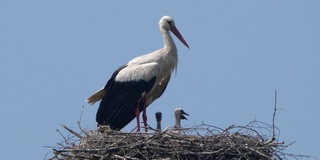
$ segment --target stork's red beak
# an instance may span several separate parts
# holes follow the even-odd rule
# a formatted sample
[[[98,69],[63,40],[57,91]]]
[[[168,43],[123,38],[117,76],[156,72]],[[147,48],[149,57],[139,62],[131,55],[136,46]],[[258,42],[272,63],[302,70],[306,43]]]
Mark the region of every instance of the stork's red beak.
[[[178,30],[175,26],[173,26],[170,31],[184,44],[188,49],[189,47],[187,43],[182,36]]]

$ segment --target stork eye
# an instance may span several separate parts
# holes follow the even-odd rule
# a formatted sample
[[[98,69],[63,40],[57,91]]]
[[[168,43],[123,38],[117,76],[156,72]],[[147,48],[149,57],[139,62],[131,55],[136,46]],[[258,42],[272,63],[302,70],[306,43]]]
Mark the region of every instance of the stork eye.
[[[170,21],[165,21],[171,26],[172,26],[172,22]]]

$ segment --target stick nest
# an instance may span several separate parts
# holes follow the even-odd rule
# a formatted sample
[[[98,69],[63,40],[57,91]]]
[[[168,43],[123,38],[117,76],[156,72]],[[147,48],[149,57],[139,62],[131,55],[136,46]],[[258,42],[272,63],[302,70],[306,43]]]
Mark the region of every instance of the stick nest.
[[[155,131],[151,133],[129,133],[111,130],[107,127],[101,127],[96,130],[85,130],[80,127],[81,133],[77,133],[65,126],[62,126],[71,133],[68,138],[64,137],[65,141],[57,147],[53,147],[54,157],[49,158],[53,160],[65,160],[84,159],[93,160],[124,159],[132,160],[141,159],[186,159],[190,160],[197,159],[220,159],[218,160],[233,159],[241,160],[250,159],[259,159],[263,160],[276,159],[288,159],[288,157],[297,159],[302,157],[285,153],[284,150],[292,144],[286,145],[282,142],[277,142],[274,133],[276,128],[279,134],[279,129],[261,122],[254,121],[245,126],[237,126],[233,125],[225,129],[217,128],[219,127],[203,124],[194,126],[194,127],[178,130],[167,128],[160,132]]]

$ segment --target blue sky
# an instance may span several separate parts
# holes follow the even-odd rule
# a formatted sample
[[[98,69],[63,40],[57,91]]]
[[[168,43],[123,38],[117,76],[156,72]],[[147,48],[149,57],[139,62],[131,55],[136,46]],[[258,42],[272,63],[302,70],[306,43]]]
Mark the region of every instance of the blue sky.
[[[0,72],[1,76],[0,149],[0,159],[44,159],[50,149],[43,146],[54,146],[63,140],[56,128],[67,134],[59,125],[64,124],[78,131],[77,123],[84,105],[81,122],[84,128],[95,129],[95,115],[99,104],[90,107],[84,100],[97,90],[104,86],[115,69],[135,57],[156,50],[164,45],[158,26],[159,19],[166,14],[174,18],[177,27],[189,45],[190,50],[175,38],[179,53],[179,62],[177,75],[173,75],[165,94],[148,108],[149,125],[155,126],[154,113],[158,111],[163,112],[163,126],[173,126],[173,110],[181,106],[190,116],[187,121],[183,121],[183,126],[192,126],[203,122],[223,128],[233,125],[245,125],[255,119],[271,124],[274,102],[274,89],[278,91],[278,110],[275,124],[280,128],[279,140],[288,144],[296,141],[286,152],[296,154],[305,154],[319,157],[320,139],[319,115],[320,111],[320,30],[320,2],[315,0],[305,1],[290,0],[282,1],[209,1],[198,3],[191,1],[158,2],[142,1],[79,1],[43,0],[18,1],[0,0]],[[123,129],[130,132],[135,126],[135,120]]]

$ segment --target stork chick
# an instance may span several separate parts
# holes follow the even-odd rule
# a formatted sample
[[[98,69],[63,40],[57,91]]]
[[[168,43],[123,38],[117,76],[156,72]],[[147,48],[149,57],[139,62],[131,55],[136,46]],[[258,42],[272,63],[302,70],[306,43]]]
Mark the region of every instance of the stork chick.
[[[174,113],[175,119],[175,124],[174,128],[179,129],[181,129],[181,120],[185,120],[183,119],[187,120],[187,119],[184,115],[190,116],[185,112],[184,112],[182,108],[178,108],[177,109],[176,108]]]

